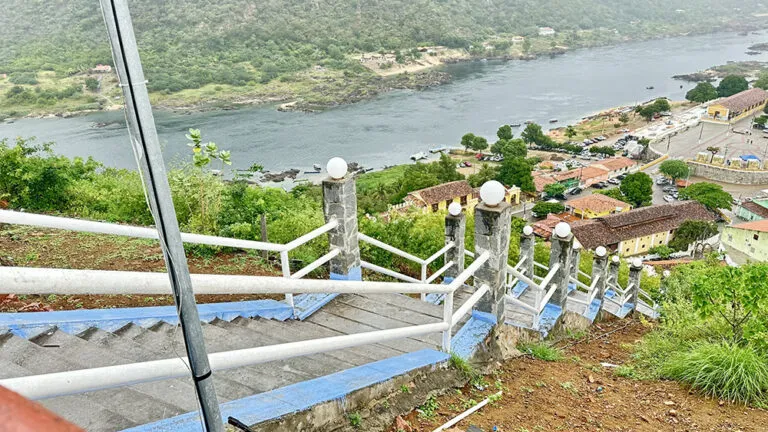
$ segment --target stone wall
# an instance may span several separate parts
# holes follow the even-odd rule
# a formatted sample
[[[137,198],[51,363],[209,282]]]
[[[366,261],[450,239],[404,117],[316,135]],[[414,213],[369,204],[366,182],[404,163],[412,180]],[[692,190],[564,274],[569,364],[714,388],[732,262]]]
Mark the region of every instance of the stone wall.
[[[750,185],[768,184],[768,171],[756,171],[738,170],[699,163],[700,162],[686,161],[691,169],[691,175],[728,183]]]

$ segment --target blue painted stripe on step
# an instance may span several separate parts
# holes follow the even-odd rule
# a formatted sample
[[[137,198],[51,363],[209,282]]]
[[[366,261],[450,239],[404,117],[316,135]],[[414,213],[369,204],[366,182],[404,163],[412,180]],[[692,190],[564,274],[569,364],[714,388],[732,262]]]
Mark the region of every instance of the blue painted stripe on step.
[[[314,313],[338,296],[338,294],[327,294],[318,293],[314,294],[303,294],[299,295],[294,298],[294,303],[296,310],[296,315],[299,320],[304,320],[310,317]]]
[[[495,318],[491,314],[492,320],[483,315],[491,315],[483,312],[477,312],[481,316],[477,318],[473,310],[473,315],[457,333],[452,339],[452,352],[466,360],[472,357],[477,350],[479,344],[483,341],[493,328],[496,322]]]
[[[430,293],[425,296],[425,301],[429,303],[431,303],[437,305],[441,304],[446,294],[442,293]]]
[[[513,288],[511,294],[514,298],[519,298],[525,291],[528,287],[529,285],[526,283],[522,281],[518,281],[514,287]]]
[[[477,310],[473,310],[472,313],[472,317],[479,320],[495,325],[497,322],[496,316],[490,313],[485,312]]]
[[[161,321],[174,325],[178,323],[178,317],[175,306],[161,306],[157,307],[103,309],[85,309],[66,311],[11,313],[0,313],[0,330],[7,329],[19,337],[32,338],[54,327],[71,334],[76,334],[95,326],[106,331],[114,331],[130,323],[145,327],[149,327]],[[240,316],[251,318],[258,317],[270,319],[284,320],[292,317],[292,309],[286,304],[273,300],[258,300],[254,301],[201,304],[197,305],[201,321],[210,322],[217,318],[228,321]]]
[[[601,307],[602,303],[601,299],[594,299],[585,312],[584,316],[592,322],[594,322]]]
[[[223,418],[232,416],[249,425],[256,424],[275,419],[294,413],[303,411],[322,403],[342,399],[353,392],[386,381],[414,370],[447,362],[450,356],[441,352],[427,349],[394,357],[360,366],[318,378],[291,385],[249,397],[220,404]],[[194,412],[128,429],[122,432],[198,432],[202,431],[198,412]]]
[[[619,312],[619,316],[620,318],[624,318],[630,313],[633,311],[634,307],[633,303],[629,302],[626,302],[622,307]]]
[[[544,308],[540,315],[539,320],[539,330],[545,338],[553,328],[563,311],[561,307],[551,303],[548,303]]]

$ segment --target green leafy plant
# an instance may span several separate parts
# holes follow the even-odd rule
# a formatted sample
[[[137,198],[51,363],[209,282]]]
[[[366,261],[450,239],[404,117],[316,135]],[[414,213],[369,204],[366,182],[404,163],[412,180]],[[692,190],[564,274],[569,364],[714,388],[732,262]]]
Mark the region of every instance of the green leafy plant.
[[[517,344],[518,350],[540,360],[549,361],[559,361],[563,359],[563,356],[561,352],[555,348],[545,343],[541,342],[536,343],[532,342],[526,342]]]
[[[427,420],[431,420],[435,418],[436,411],[439,409],[439,404],[437,400],[436,396],[432,395],[426,400],[426,402],[417,409],[418,415],[421,418]]]
[[[351,426],[357,429],[361,428],[362,424],[362,417],[360,413],[356,412],[348,415],[348,419]]]

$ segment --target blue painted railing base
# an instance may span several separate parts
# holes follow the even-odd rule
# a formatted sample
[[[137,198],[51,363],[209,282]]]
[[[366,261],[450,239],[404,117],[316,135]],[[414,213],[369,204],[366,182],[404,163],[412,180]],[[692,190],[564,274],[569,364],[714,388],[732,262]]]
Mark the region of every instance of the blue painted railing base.
[[[599,312],[603,302],[599,299],[594,299],[588,307],[585,312],[583,316],[589,320],[590,322],[594,322]]]
[[[438,351],[427,349],[398,356],[349,369],[329,375],[291,385],[249,397],[221,404],[222,418],[232,416],[249,425],[277,419],[290,414],[300,412],[322,403],[341,400],[354,391],[387,381],[393,378],[425,367],[438,365],[447,362],[449,355]],[[202,431],[199,415],[196,411],[175,417],[125,430],[124,432],[198,432]]]
[[[473,311],[472,315],[465,325],[456,333],[452,339],[452,352],[465,360],[471,358],[476,352],[480,343],[485,339],[497,322],[496,317],[491,314],[479,311]]]
[[[29,339],[37,336],[55,327],[69,334],[78,334],[93,327],[109,332],[113,332],[129,324],[134,324],[148,329],[161,321],[176,326],[179,320],[175,306],[153,307],[102,309],[84,309],[65,311],[9,313],[0,313],[0,332],[9,331],[17,336]],[[201,321],[208,322],[218,319],[230,321],[238,317],[251,318],[258,317],[282,321],[293,318],[293,311],[287,304],[273,300],[248,301],[204,304],[198,304],[198,310]]]

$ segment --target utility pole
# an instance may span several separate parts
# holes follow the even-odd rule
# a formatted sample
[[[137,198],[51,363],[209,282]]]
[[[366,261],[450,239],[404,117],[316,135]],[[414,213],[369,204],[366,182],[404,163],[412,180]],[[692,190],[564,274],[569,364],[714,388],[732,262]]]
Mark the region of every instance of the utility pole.
[[[188,359],[188,363],[194,383],[205,429],[210,432],[223,432],[223,425],[206,350],[185,254],[160,147],[141,62],[137,46],[127,0],[100,0],[101,5],[112,49],[113,59],[125,100],[125,113],[131,142],[143,182],[149,207],[156,225],[178,313]]]

